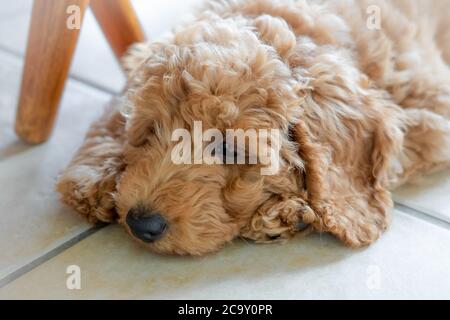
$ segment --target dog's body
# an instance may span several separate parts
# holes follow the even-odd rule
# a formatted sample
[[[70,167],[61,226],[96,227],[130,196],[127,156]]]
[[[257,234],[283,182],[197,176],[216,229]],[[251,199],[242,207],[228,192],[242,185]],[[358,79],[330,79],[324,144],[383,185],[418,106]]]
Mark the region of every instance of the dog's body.
[[[120,222],[136,238],[136,229],[154,228],[158,224],[158,237],[147,239],[148,233],[138,239],[157,252],[184,254],[200,254],[212,251],[239,235],[259,241],[289,238],[299,232],[320,231],[331,232],[348,245],[358,247],[372,243],[388,225],[392,202],[389,190],[420,174],[450,165],[450,1],[436,1],[431,5],[429,0],[363,1],[355,0],[295,2],[263,0],[214,2],[198,15],[195,21],[178,29],[162,42],[136,45],[123,62],[130,73],[125,102],[121,101],[90,129],[85,143],[57,183],[64,200],[93,221]],[[258,165],[175,165],[170,158],[172,148],[171,133],[178,128],[192,129],[193,121],[202,121],[204,128],[278,129],[282,132],[279,171],[275,176],[260,176]],[[154,216],[157,211],[158,219],[142,224],[139,219]],[[381,30],[377,28],[378,9],[381,17]],[[309,225],[305,230],[299,230],[300,223]],[[129,111],[119,112],[124,103]]]

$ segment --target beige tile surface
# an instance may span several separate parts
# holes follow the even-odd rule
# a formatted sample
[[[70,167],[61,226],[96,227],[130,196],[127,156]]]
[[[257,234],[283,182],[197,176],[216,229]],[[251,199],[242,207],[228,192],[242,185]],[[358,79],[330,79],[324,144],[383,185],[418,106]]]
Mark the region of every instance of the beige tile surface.
[[[395,201],[399,203],[416,209],[450,223],[450,170],[447,170],[429,175],[420,180],[420,184],[408,184],[395,191],[394,196]]]
[[[365,250],[349,250],[327,235],[315,235],[302,239],[295,239],[284,245],[256,245],[238,241],[231,244],[217,254],[198,258],[182,257],[163,257],[149,253],[136,244],[117,226],[107,227],[0,290],[1,298],[141,298],[225,299],[258,298],[262,299],[327,298],[450,298],[450,231],[396,211],[392,227],[377,243]],[[68,290],[66,286],[66,268],[70,265],[78,265],[81,269],[81,290]]]
[[[7,3],[3,4],[0,10],[0,45],[3,49],[7,49],[19,53],[24,53],[26,43],[32,4],[33,0],[17,0],[15,1],[8,1]]]
[[[109,95],[103,94],[81,84],[70,81],[64,94],[57,126],[52,138],[48,143],[38,146],[32,147],[20,142],[13,132],[13,128],[21,70],[21,62],[16,57],[0,52],[0,131],[0,270],[0,280],[6,275],[90,227],[84,220],[60,203],[53,189],[55,179],[58,173],[68,162],[83,138],[84,133],[91,121],[99,114],[102,105],[110,99]]]
[[[133,5],[144,30],[145,30],[146,34],[149,39],[155,39],[163,35],[177,25],[191,18],[192,14],[208,0],[168,0],[157,5],[154,2],[145,0],[132,0]]]
[[[93,16],[92,12],[89,9],[86,14],[74,57],[71,69],[71,76],[96,85],[110,91],[119,92],[124,84],[125,79],[117,61],[110,49],[108,44]],[[10,51],[22,56],[24,55],[26,47],[29,24],[31,18],[32,0],[14,0],[14,6],[8,4],[9,9],[12,13],[8,19],[0,20],[0,48]]]
[[[113,92],[120,92],[125,82],[125,78],[116,59],[111,50],[91,11],[87,10],[71,69],[71,76]],[[141,0],[133,0],[133,4],[146,34],[150,40],[160,36],[172,28],[183,16],[188,15],[196,6],[204,0],[166,0],[163,5],[155,5],[155,1]],[[14,52],[23,56],[25,50],[32,5],[32,0],[15,0],[9,2],[5,8],[0,9],[0,18],[3,14],[9,18],[0,19],[0,47]]]

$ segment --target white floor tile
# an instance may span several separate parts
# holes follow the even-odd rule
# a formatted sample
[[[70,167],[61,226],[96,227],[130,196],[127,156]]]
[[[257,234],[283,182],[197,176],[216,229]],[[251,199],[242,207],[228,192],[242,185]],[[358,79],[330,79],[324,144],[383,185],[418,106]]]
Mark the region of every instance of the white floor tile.
[[[71,69],[71,75],[76,78],[106,89],[113,92],[120,92],[125,82],[125,77],[91,11],[87,10]],[[133,4],[146,34],[150,39],[154,39],[162,35],[179,22],[181,17],[188,16],[192,12],[196,4],[204,2],[201,0],[170,0],[161,5],[155,5],[154,1],[134,0]],[[11,13],[10,19],[0,19],[0,47],[24,55],[27,39],[29,23],[31,15],[32,0],[16,0],[8,2],[5,8],[0,9],[0,18],[2,12]]]
[[[0,115],[0,217],[1,221],[0,228],[0,279],[20,267],[45,253],[90,227],[83,219],[61,204],[54,190],[55,178],[68,162],[83,139],[85,131],[94,118],[100,114],[101,108],[111,97],[78,83],[69,81],[64,94],[55,132],[48,143],[38,146],[32,147],[20,142],[14,133],[13,126],[21,73],[21,62],[15,57],[0,52]]]
[[[416,209],[450,223],[450,170],[442,172],[438,172],[423,178],[420,184],[409,184],[400,188],[394,192],[394,197],[395,201],[406,206]]]
[[[83,298],[201,299],[311,299],[348,298],[361,299],[365,298],[386,299],[409,298],[450,298],[450,231],[399,212],[395,212],[392,227],[377,243],[364,250],[352,250],[344,247],[328,235],[314,235],[301,239],[295,239],[284,245],[255,245],[237,241],[229,245],[218,253],[200,258],[184,257],[165,257],[149,253],[132,241],[119,226],[107,227],[0,290],[0,298]],[[81,290],[67,290],[65,269],[70,265],[78,265],[81,269]]]

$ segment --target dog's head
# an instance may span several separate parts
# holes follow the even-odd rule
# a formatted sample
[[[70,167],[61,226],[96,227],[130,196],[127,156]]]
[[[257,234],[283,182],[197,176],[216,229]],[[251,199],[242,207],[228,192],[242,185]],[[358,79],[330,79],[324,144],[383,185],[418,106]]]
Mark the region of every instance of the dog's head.
[[[289,66],[282,62],[272,48],[262,44],[250,29],[226,24],[212,29],[208,43],[184,44],[189,37],[194,37],[195,32],[206,35],[206,30],[194,30],[207,26],[198,25],[177,35],[171,44],[154,44],[148,49],[149,55],[132,74],[126,95],[126,140],[123,153],[126,166],[120,178],[115,199],[120,220],[131,234],[156,251],[165,252],[199,254],[216,250],[225,243],[241,234],[262,241],[286,237],[294,233],[301,222],[301,213],[307,210],[307,205],[299,195],[304,191],[303,166],[293,134],[292,126],[296,123],[299,113],[300,98],[294,91]]]
[[[60,190],[81,211],[93,211],[97,218],[109,210],[117,213],[119,221],[134,238],[154,251],[162,253],[199,254],[214,251],[239,235],[260,241],[288,238],[300,231],[317,230],[331,232],[350,245],[359,246],[372,242],[386,226],[390,198],[384,187],[386,167],[396,144],[393,139],[395,129],[382,121],[383,115],[361,83],[361,76],[345,57],[331,51],[323,52],[307,38],[297,39],[281,19],[262,17],[253,24],[268,32],[254,33],[254,27],[234,17],[232,24],[218,18],[213,26],[210,22],[198,22],[176,33],[170,41],[153,44],[130,56],[127,62],[131,73],[122,108],[122,120],[114,123],[123,127],[119,135],[93,138],[72,164],[78,174],[88,167],[94,172],[73,183],[72,169],[63,177]],[[244,144],[234,144],[229,139],[228,131],[244,133]],[[113,153],[109,144],[101,144],[105,141],[116,141]]]

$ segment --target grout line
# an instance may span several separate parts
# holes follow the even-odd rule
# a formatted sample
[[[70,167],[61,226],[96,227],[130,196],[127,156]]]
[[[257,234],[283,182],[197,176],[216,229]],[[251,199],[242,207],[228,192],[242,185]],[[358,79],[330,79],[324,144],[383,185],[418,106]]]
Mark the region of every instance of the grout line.
[[[427,222],[441,227],[450,230],[450,224],[446,221],[438,217],[431,215],[428,213],[422,211],[397,202],[395,202],[395,208],[406,214],[410,215]]]
[[[24,56],[20,53],[16,51],[1,44],[0,45],[0,50],[9,55],[13,56],[15,58],[20,58],[18,59],[23,60]]]
[[[102,224],[104,225],[95,226],[88,229],[65,242],[52,249],[46,253],[40,256],[34,260],[28,263],[0,279],[0,288],[1,288],[36,268],[51,259],[85,239],[92,235],[106,226],[108,224]]]
[[[69,79],[73,81],[78,82],[86,86],[88,86],[94,89],[96,89],[103,92],[103,93],[108,94],[115,96],[116,96],[121,92],[116,92],[115,90],[105,87],[94,82],[80,77],[75,75],[69,75]]]
[[[72,80],[72,81],[80,83],[91,88],[96,89],[104,93],[116,96],[121,93],[114,90],[101,85],[91,81],[72,74],[69,74],[68,79]],[[24,58],[23,54],[0,44],[0,52],[2,52],[22,61],[23,63]]]

